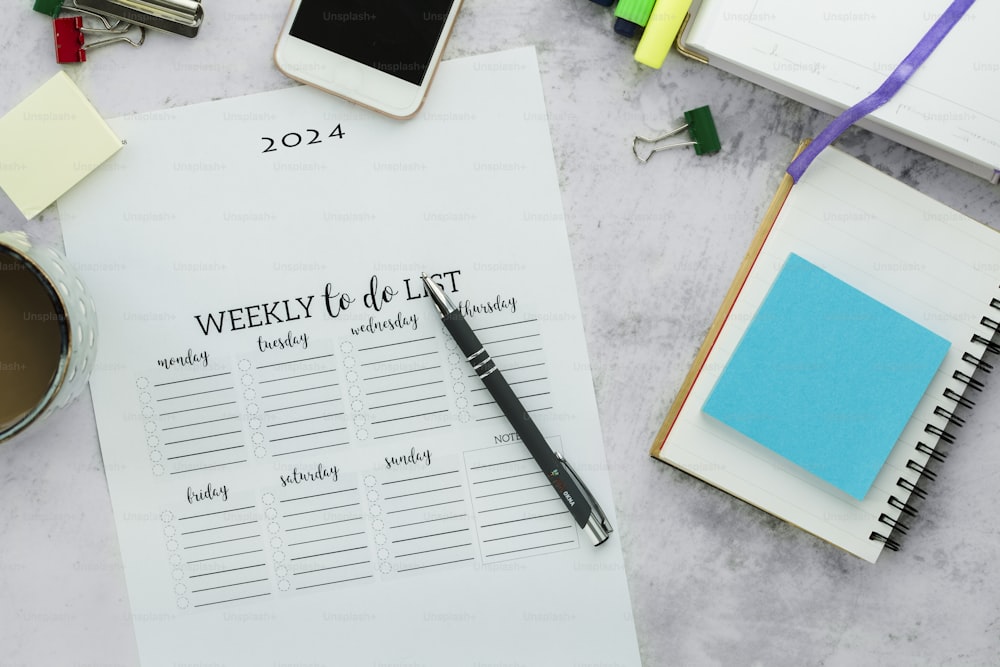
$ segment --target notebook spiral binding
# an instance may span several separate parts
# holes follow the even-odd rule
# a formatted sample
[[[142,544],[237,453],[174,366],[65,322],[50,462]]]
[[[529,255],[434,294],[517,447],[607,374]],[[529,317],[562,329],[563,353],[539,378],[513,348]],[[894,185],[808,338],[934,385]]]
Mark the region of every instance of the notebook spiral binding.
[[[987,354],[1000,355],[1000,320],[985,316],[979,321],[986,335],[974,334],[969,342],[978,346],[979,355],[967,351],[962,356],[962,361],[970,365],[970,374],[956,369],[951,377],[961,384],[959,392],[949,387],[943,391],[943,398],[950,402],[947,406],[937,405],[932,413],[945,420],[945,428],[929,424],[925,425],[924,432],[936,438],[935,443],[942,441],[948,444],[955,444],[955,435],[947,430],[952,427],[961,428],[966,420],[955,412],[962,411],[969,412],[976,404],[966,395],[972,392],[981,392],[986,385],[974,376],[992,372],[995,366],[986,360]],[[884,534],[876,530],[869,535],[869,540],[881,542],[891,551],[899,551],[901,545],[897,538],[907,533],[909,526],[901,521],[902,516],[916,517],[918,510],[910,504],[913,498],[924,500],[927,495],[926,489],[901,476],[896,483],[899,488],[906,492],[901,499],[892,494],[887,501],[888,508],[897,511],[896,516],[885,512],[880,515],[879,522],[888,527]],[[943,462],[948,455],[923,442],[918,442],[914,449],[925,457],[926,464],[910,459],[905,467],[918,474],[917,481],[933,481],[938,474],[926,465],[931,462]],[[993,298],[989,305],[1000,314],[1000,298]]]

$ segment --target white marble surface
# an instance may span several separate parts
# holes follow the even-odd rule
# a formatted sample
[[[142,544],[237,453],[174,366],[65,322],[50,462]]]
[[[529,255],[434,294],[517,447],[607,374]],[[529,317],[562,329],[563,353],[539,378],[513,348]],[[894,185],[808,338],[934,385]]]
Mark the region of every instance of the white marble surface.
[[[619,520],[640,646],[645,665],[989,665],[1000,661],[1000,537],[995,508],[1000,502],[1000,388],[993,387],[960,435],[900,553],[885,553],[873,567],[647,457],[647,450],[799,139],[818,133],[829,117],[673,53],[659,72],[634,64],[631,44],[612,33],[610,11],[586,0],[466,0],[445,57],[456,57],[523,45],[537,47]],[[0,448],[0,665],[116,666],[137,664],[130,612],[89,394],[69,409]],[[152,33],[141,50],[118,45],[92,52],[88,64],[64,67],[106,118],[294,85],[272,67],[271,51],[286,6],[261,0],[205,0],[207,21],[196,40]],[[837,146],[991,226],[1000,228],[1000,188],[862,131],[851,130]],[[55,72],[49,21],[25,1],[3,0],[0,30],[0,113],[5,112]],[[696,157],[690,150],[661,154],[643,167],[630,154],[631,136],[673,126],[685,109],[711,104],[725,150],[714,157]],[[22,229],[61,245],[58,215],[53,207],[29,223],[0,195],[0,230]]]

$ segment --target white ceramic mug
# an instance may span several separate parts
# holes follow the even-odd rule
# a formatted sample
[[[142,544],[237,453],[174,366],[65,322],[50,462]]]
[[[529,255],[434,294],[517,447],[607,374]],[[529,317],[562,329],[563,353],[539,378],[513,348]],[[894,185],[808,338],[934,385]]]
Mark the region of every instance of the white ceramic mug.
[[[2,232],[0,236],[0,442],[9,439],[74,400],[82,391],[90,375],[96,355],[97,325],[94,304],[83,283],[65,257],[53,248],[35,243],[23,232]]]

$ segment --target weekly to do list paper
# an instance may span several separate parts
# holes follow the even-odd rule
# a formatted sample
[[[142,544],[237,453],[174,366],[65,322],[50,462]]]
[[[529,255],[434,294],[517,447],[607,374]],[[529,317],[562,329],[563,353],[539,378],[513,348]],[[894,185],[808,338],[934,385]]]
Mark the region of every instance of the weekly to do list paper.
[[[597,549],[590,545],[446,332],[419,278],[426,270],[457,303],[551,443],[573,463],[606,509],[611,497],[534,51],[524,49],[444,63],[426,106],[414,121],[392,121],[305,87],[112,120],[127,145],[99,174],[59,203],[68,252],[86,276],[100,312],[101,358],[91,386],[143,664],[344,664],[639,664],[618,535]]]

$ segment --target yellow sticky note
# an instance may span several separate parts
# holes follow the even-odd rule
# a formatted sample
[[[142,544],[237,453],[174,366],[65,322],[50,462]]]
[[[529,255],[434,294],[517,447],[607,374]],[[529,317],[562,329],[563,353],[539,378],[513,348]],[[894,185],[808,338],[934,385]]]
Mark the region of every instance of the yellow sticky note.
[[[121,148],[121,142],[75,84],[64,72],[60,71],[0,119],[0,187],[29,220],[34,217]]]

